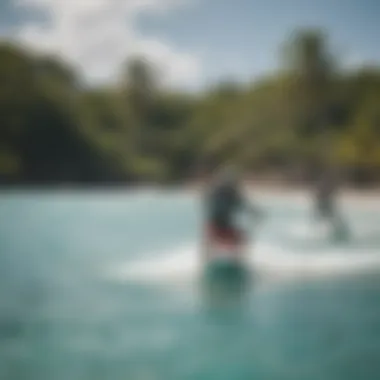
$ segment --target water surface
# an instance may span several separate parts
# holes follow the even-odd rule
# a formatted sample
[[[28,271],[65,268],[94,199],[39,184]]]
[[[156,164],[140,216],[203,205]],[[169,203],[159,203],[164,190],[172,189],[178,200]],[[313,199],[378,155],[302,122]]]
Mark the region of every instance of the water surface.
[[[0,379],[54,380],[59,379],[165,379],[219,379],[306,379],[378,379],[380,375],[380,232],[380,206],[375,202],[368,207],[348,201],[344,210],[353,231],[353,240],[343,243],[332,243],[323,231],[310,223],[310,206],[306,201],[283,197],[260,196],[259,200],[268,213],[267,222],[252,232],[251,262],[254,276],[243,292],[207,298],[200,285],[196,252],[199,233],[199,203],[195,196],[177,192],[22,192],[0,195]]]

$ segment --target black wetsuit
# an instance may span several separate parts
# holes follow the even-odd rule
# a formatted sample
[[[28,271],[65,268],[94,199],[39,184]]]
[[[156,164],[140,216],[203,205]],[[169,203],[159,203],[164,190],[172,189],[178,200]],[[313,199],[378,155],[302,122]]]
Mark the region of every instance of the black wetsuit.
[[[206,197],[206,218],[209,224],[219,228],[234,229],[236,228],[235,221],[236,214],[240,211],[244,203],[243,198],[240,192],[236,187],[227,185],[221,185],[211,188]]]

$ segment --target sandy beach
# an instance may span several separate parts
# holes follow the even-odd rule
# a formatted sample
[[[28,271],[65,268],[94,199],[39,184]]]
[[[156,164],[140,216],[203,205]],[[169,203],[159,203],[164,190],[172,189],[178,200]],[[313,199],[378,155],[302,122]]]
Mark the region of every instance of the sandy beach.
[[[308,202],[312,200],[312,187],[305,185],[298,185],[261,181],[246,181],[244,184],[245,191],[252,197],[257,197],[262,199],[276,197],[280,198],[284,197],[288,199],[297,200],[304,202]],[[347,203],[352,203],[371,206],[380,207],[380,188],[371,188],[361,189],[350,187],[342,187],[338,193],[338,198],[340,202]],[[195,193],[202,191],[203,184],[199,182],[195,183],[192,183],[185,186],[180,186],[179,190],[186,192]]]

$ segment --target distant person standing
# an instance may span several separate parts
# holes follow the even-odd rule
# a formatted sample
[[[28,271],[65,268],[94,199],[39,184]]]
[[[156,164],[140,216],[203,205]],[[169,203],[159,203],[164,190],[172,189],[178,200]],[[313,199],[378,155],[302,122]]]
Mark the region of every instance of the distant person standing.
[[[337,208],[336,204],[336,200],[338,188],[337,179],[332,173],[328,173],[320,179],[316,187],[315,198],[315,212],[317,219],[329,223],[333,231],[334,238],[339,239],[346,239],[348,236],[348,228]]]
[[[328,220],[332,219],[336,213],[336,200],[337,186],[335,178],[331,175],[328,175],[321,178],[316,187],[315,198],[315,208],[316,214],[319,219]]]

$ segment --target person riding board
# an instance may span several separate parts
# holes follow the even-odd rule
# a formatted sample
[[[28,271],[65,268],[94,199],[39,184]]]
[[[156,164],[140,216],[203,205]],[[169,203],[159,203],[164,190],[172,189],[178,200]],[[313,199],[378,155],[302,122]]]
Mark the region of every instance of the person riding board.
[[[243,194],[240,184],[239,172],[234,167],[230,166],[224,168],[218,172],[215,178],[211,183],[206,190],[205,198],[206,224],[204,234],[203,259],[207,260],[211,254],[212,242],[216,240],[222,241],[237,247],[240,255],[243,255],[242,251],[246,242],[246,237],[244,233],[237,224],[237,215],[242,211],[250,211],[256,217],[262,217],[262,212],[247,199]]]

